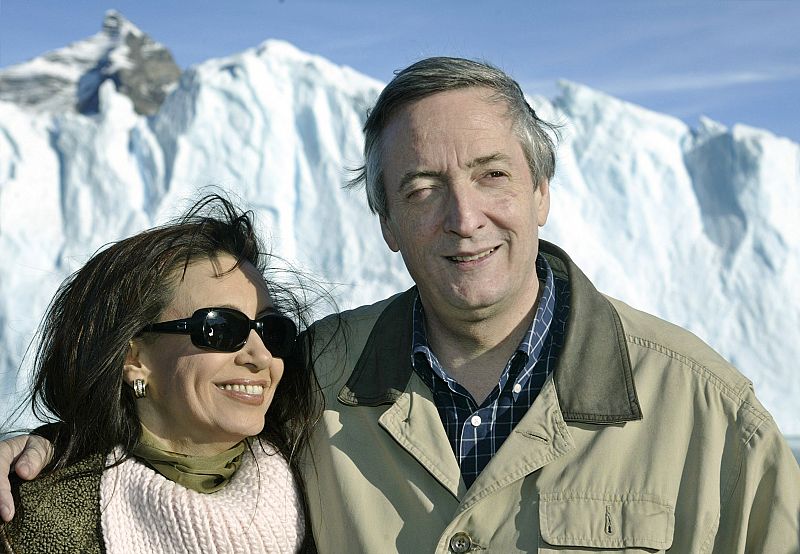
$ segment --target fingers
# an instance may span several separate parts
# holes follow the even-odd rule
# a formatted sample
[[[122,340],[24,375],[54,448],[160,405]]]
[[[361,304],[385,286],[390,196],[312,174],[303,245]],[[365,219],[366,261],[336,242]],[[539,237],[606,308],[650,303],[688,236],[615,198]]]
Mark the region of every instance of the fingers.
[[[53,448],[51,443],[46,439],[37,435],[28,435],[24,450],[19,455],[14,467],[16,474],[21,478],[27,480],[31,480],[37,477],[44,467],[49,463],[53,456]]]
[[[44,438],[33,435],[22,435],[0,442],[0,518],[4,521],[11,521],[15,512],[9,477],[12,467],[19,477],[28,480],[35,478],[53,456],[52,444]]]
[[[14,514],[14,505],[9,478],[9,474],[13,465],[27,442],[27,436],[19,436],[0,442],[0,518],[4,521],[10,521]]]

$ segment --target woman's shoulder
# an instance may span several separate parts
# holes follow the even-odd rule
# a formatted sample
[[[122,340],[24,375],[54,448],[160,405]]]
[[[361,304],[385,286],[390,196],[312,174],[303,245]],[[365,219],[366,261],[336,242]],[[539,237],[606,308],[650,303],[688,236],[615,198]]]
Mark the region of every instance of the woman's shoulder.
[[[31,481],[13,481],[12,486],[17,511],[13,520],[0,528],[3,538],[11,552],[101,552],[99,489],[106,456],[97,454]]]

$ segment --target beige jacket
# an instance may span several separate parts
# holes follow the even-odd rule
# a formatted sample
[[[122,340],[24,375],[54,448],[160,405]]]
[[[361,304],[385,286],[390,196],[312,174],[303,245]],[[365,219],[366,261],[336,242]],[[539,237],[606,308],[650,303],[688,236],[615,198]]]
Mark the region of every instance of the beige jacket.
[[[326,395],[326,410],[313,442],[314,466],[306,472],[314,533],[321,553],[556,552],[800,553],[800,469],[772,419],[754,396],[752,384],[693,334],[599,294],[562,250],[543,242],[540,247],[555,272],[571,281],[571,307],[566,340],[557,368],[522,421],[469,489],[465,486],[430,392],[413,371],[410,360],[412,291],[317,324],[318,342],[334,341],[319,360],[317,369]]]

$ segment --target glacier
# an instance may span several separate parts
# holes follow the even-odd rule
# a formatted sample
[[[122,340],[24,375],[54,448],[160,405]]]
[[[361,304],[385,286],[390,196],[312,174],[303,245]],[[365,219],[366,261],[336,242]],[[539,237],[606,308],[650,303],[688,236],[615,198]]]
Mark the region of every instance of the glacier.
[[[253,210],[274,252],[331,289],[341,309],[378,300],[412,285],[399,255],[389,252],[362,194],[342,189],[351,169],[361,164],[363,122],[383,83],[274,39],[232,56],[207,60],[169,79],[168,63],[147,97],[160,103],[148,108],[113,72],[135,66],[129,52],[160,48],[118,13],[116,25],[95,37],[0,72],[0,172],[0,248],[8,262],[0,271],[0,404],[6,408],[17,402],[26,385],[32,355],[27,351],[44,310],[60,282],[101,246],[176,216],[211,185],[226,190],[244,206]],[[562,246],[602,291],[695,332],[747,375],[784,434],[800,436],[800,374],[792,368],[800,356],[800,145],[765,131],[738,125],[728,128],[705,118],[697,128],[575,83],[563,82],[556,98],[529,97],[540,116],[561,125],[557,173],[551,185],[552,210],[541,236]],[[59,59],[58,73],[65,79],[56,93],[41,69]],[[139,50],[131,49],[130,35],[139,38]]]

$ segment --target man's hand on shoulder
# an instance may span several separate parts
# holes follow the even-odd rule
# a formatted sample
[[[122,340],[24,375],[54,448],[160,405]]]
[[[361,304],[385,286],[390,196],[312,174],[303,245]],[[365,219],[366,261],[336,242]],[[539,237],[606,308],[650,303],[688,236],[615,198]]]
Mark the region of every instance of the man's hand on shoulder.
[[[21,478],[27,480],[34,479],[51,459],[53,454],[52,445],[48,440],[36,435],[22,435],[0,442],[0,520],[9,521],[13,518],[15,511],[9,476],[12,470]]]

